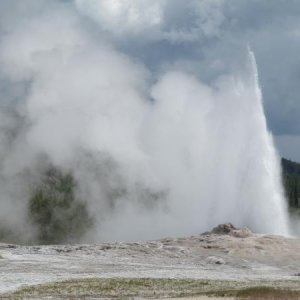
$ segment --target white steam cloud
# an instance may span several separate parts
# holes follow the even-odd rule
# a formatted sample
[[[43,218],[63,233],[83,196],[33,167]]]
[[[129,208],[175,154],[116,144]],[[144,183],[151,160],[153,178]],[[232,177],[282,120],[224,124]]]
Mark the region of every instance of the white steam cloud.
[[[130,1],[122,0],[99,1],[95,0],[76,0],[75,2],[79,10],[99,23],[103,29],[113,32],[116,34],[129,33],[137,34],[145,30],[159,27],[163,21],[163,7],[166,1],[164,0],[134,0]]]
[[[41,10],[29,19],[21,19],[1,38],[0,51],[1,79],[6,85],[7,92],[3,96],[0,124],[0,151],[1,163],[0,172],[1,204],[0,219],[14,228],[22,229],[30,235],[30,227],[26,220],[26,207],[28,199],[28,187],[47,163],[73,173],[78,183],[77,198],[85,200],[95,225],[86,239],[92,240],[141,239],[185,235],[200,233],[221,222],[231,222],[239,226],[248,226],[255,231],[282,234],[288,234],[288,229],[280,173],[279,159],[273,146],[272,138],[267,129],[253,59],[246,59],[248,65],[237,74],[224,76],[209,86],[203,83],[192,75],[179,72],[168,72],[157,77],[154,84],[151,79],[155,76],[141,63],[122,53],[105,38],[100,35],[88,32],[81,22],[82,16],[66,4],[58,4],[46,10]],[[157,26],[163,22],[160,1],[152,1],[149,10],[142,10],[140,6],[149,1],[87,1],[77,0],[75,4],[87,13],[99,14],[105,19],[106,29],[115,31],[132,29],[142,31],[149,27]],[[92,7],[101,2],[99,9]]]

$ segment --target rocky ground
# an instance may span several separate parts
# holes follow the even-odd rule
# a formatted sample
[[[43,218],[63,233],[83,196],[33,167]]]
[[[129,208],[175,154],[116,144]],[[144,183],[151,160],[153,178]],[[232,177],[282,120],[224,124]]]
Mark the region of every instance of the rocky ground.
[[[30,246],[22,246],[6,244],[0,244],[0,299],[21,297],[30,299],[35,298],[40,299],[55,295],[55,299],[72,297],[86,299],[122,297],[133,297],[150,298],[192,296],[214,293],[218,296],[237,296],[232,291],[254,288],[261,292],[264,287],[293,291],[288,298],[279,299],[300,299],[300,240],[296,239],[277,236],[254,234],[247,229],[235,229],[230,223],[219,226],[210,232],[186,238],[168,239],[143,242],[123,242],[88,245]]]

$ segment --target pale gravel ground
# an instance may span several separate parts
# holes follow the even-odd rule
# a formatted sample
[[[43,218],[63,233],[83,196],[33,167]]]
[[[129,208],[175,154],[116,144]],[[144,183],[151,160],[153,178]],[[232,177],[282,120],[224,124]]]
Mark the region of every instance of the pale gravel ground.
[[[83,245],[39,246],[23,246],[0,244],[0,286],[0,292],[10,291],[25,286],[77,278],[184,278],[222,280],[232,280],[252,283],[281,281],[285,287],[300,290],[300,276],[296,276],[300,271],[300,240],[275,236],[253,234],[245,238],[240,238],[229,235],[206,234],[188,238],[172,239],[165,239],[157,241],[139,242],[122,242],[107,244]]]

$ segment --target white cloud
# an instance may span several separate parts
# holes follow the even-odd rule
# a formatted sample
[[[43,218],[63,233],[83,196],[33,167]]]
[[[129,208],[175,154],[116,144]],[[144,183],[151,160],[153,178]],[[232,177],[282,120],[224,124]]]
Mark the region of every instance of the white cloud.
[[[166,0],[104,0],[100,1],[96,0],[75,0],[75,3],[79,11],[89,16],[100,25],[102,29],[109,31],[114,34],[118,35],[127,34],[137,34],[150,29],[160,26],[163,21],[163,7]]]
[[[196,23],[204,36],[208,37],[212,37],[220,35],[220,30],[222,25],[225,20],[225,17],[223,13],[224,0],[203,0],[199,1],[195,0],[192,3],[192,8],[194,8],[197,16]]]
[[[191,0],[179,3],[172,0],[74,0],[78,11],[94,20],[102,29],[109,32],[118,38],[125,39],[132,35],[139,35],[142,39],[159,40],[168,40],[172,42],[193,42],[202,38],[203,36],[210,37],[218,36],[220,31],[221,26],[225,18],[222,11],[223,5],[223,0]],[[188,13],[183,18],[192,25],[184,29],[179,27],[176,21],[177,16],[172,16],[172,9],[177,5],[183,8],[183,13]]]

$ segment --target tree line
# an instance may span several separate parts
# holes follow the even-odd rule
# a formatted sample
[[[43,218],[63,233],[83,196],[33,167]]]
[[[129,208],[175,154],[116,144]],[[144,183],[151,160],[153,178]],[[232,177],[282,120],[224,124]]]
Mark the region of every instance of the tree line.
[[[31,196],[28,202],[27,219],[35,227],[36,235],[32,243],[47,244],[73,242],[78,242],[93,225],[93,220],[89,213],[88,208],[84,199],[79,199],[75,196],[75,192],[78,187],[76,181],[71,173],[65,172],[53,167],[49,167],[40,177],[40,180],[32,187]],[[290,209],[300,208],[300,164],[287,159],[282,158],[281,161],[283,183],[287,200]],[[0,224],[0,241],[14,241],[13,232]],[[15,238],[16,242],[19,239]]]
[[[300,208],[300,164],[287,159],[282,158],[281,161],[282,170],[283,178],[283,182],[285,190],[286,195],[289,205],[290,208]]]

